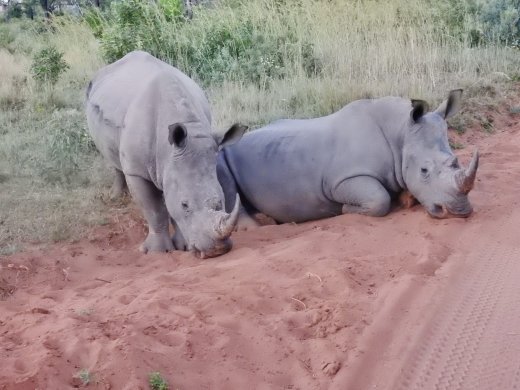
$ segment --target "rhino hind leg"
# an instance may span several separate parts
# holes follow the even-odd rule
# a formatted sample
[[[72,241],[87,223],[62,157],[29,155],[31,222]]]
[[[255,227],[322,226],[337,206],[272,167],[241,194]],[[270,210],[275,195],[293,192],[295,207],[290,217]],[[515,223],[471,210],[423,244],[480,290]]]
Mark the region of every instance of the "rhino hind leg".
[[[173,250],[173,244],[169,232],[169,215],[165,205],[162,192],[155,187],[154,184],[140,177],[127,175],[125,176],[128,187],[133,198],[141,209],[148,224],[149,230],[148,236],[140,247],[140,249],[144,254],[151,251],[164,252],[168,252]]]
[[[391,203],[391,198],[388,192],[378,180],[368,176],[357,176],[343,181],[334,191],[333,196],[335,201],[342,204],[342,213],[354,213],[377,217],[384,216],[390,211]]]
[[[124,175],[122,171],[115,169],[115,175],[113,184],[110,191],[110,199],[112,200],[116,200],[122,197],[128,190],[128,188],[126,180]]]

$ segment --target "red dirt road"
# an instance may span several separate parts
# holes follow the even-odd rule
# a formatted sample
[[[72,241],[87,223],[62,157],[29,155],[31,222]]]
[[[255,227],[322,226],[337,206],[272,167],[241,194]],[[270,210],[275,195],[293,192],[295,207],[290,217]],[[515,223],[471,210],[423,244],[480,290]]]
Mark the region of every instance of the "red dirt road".
[[[0,259],[0,389],[66,389],[82,385],[76,374],[86,368],[91,374],[90,389],[148,389],[147,378],[151,371],[160,371],[174,389],[512,389],[520,385],[520,131],[519,116],[506,114],[496,125],[497,134],[473,138],[481,152],[481,165],[471,197],[476,213],[469,219],[432,220],[420,206],[407,210],[396,210],[384,219],[350,215],[299,225],[268,226],[234,235],[235,249],[223,257],[202,261],[187,253],[141,255],[136,249],[144,234],[143,225],[130,216],[96,231],[79,243],[57,245]],[[472,150],[470,146],[458,154],[466,164]]]

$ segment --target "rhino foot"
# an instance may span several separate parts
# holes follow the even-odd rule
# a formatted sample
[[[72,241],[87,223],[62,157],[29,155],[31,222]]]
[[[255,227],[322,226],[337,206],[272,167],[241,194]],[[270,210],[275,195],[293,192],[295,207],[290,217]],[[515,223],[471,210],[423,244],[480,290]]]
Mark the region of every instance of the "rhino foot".
[[[152,233],[150,232],[147,237],[145,241],[141,244],[140,248],[139,248],[141,252],[145,253],[152,252],[169,252],[175,250],[171,239],[168,234],[164,233]]]

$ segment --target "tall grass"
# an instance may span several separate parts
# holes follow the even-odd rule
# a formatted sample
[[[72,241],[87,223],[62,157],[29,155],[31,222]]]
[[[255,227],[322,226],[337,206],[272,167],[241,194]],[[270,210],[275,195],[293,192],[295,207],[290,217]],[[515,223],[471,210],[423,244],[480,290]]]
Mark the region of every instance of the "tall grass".
[[[478,100],[479,86],[497,85],[497,81],[518,77],[520,72],[520,51],[500,44],[475,45],[472,34],[472,15],[451,0],[220,0],[214,7],[194,7],[194,18],[189,21],[165,15],[151,5],[143,10],[134,24],[116,20],[112,10],[108,15],[89,15],[95,22],[97,39],[87,23],[67,18],[56,18],[52,24],[21,22],[0,25],[0,219],[0,253],[29,240],[45,241],[77,236],[87,226],[102,220],[106,209],[100,201],[109,176],[88,138],[82,105],[85,87],[93,73],[109,59],[114,60],[132,49],[144,49],[182,69],[204,86],[212,102],[216,127],[224,127],[237,120],[255,127],[280,117],[308,117],[328,114],[357,98],[387,95],[411,96],[438,103],[451,88],[464,87]],[[29,74],[33,55],[49,45],[56,47],[70,67],[52,88],[39,88]]]
[[[24,21],[0,26],[2,30],[11,32],[12,39],[4,40],[0,55],[0,256],[21,248],[22,243],[55,241],[79,236],[86,227],[104,221],[103,204],[100,199],[105,182],[104,167],[89,141],[83,110],[83,90],[93,72],[104,63],[99,54],[98,45],[88,27],[66,19],[49,26]],[[41,86],[31,77],[30,70],[34,55],[49,44],[58,47],[70,67],[55,85]]]
[[[291,1],[285,10],[295,20],[292,24],[298,36],[305,37],[312,46],[316,57],[321,65],[321,71],[317,77],[309,76],[302,71],[304,65],[295,63],[290,77],[259,86],[230,81],[216,87],[210,86],[218,121],[223,124],[237,116],[253,125],[286,116],[313,116],[326,114],[336,110],[348,102],[359,98],[388,95],[415,96],[435,102],[441,101],[449,89],[461,87],[471,90],[477,85],[495,80],[497,72],[511,78],[520,73],[520,52],[515,48],[497,45],[472,46],[469,27],[459,26],[458,34],[445,16],[441,19],[435,7],[425,5],[426,1],[414,0],[315,1]],[[263,17],[262,25],[275,34],[286,26],[273,9],[274,17],[270,16],[263,4],[274,2],[257,0],[247,11]]]

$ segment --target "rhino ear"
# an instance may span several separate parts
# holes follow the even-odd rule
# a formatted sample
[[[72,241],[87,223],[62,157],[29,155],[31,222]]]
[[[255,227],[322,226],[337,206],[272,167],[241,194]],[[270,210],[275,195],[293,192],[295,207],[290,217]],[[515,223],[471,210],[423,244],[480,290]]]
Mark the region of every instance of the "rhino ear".
[[[228,146],[238,141],[248,129],[248,126],[242,125],[237,123],[231,126],[220,140],[216,140],[219,146],[219,150],[226,146]]]
[[[168,138],[170,145],[174,145],[177,147],[181,148],[185,147],[187,139],[187,130],[185,126],[181,123],[174,123],[176,124],[169,125],[168,128],[169,131]]]
[[[429,110],[429,106],[427,102],[423,100],[419,100],[413,99],[411,100],[412,108],[411,112],[410,114],[411,118],[414,122],[418,122],[422,116],[428,112]]]
[[[459,110],[461,105],[461,99],[463,91],[462,89],[457,89],[449,92],[448,99],[443,102],[436,110],[435,112],[440,115],[445,119],[447,119],[452,116],[456,114]]]

